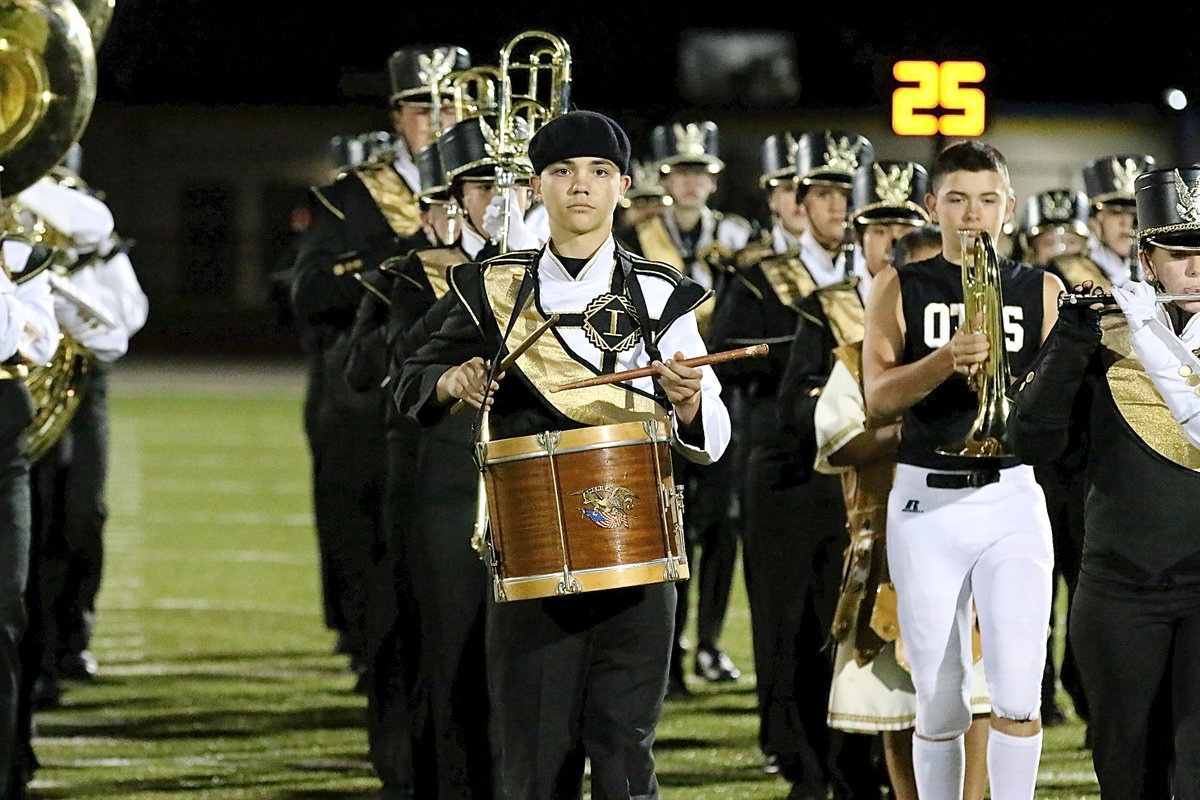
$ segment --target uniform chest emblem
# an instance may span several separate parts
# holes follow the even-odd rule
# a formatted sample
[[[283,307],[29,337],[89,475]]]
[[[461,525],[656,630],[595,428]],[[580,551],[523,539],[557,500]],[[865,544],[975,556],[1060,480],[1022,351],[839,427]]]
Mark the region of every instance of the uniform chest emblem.
[[[573,496],[580,496],[584,507],[578,509],[583,516],[602,528],[608,529],[629,528],[630,513],[638,494],[625,487],[606,485],[602,485],[578,491],[572,493]]]
[[[635,313],[629,300],[623,296],[611,294],[603,294],[591,301],[583,312],[583,329],[588,340],[599,349],[606,352],[618,353],[630,349],[636,342],[638,329]]]

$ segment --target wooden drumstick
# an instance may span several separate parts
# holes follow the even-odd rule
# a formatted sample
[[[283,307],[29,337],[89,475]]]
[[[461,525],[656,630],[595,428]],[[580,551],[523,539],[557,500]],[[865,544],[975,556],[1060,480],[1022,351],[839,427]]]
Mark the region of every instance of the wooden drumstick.
[[[496,374],[503,373],[513,366],[520,357],[544,334],[559,321],[560,317],[559,313],[552,313],[547,320],[524,339],[502,360]],[[460,399],[452,407],[450,413],[458,413],[468,405],[465,400]]]
[[[689,367],[697,367],[750,357],[765,356],[769,351],[769,347],[765,342],[757,345],[679,360],[677,364]],[[551,389],[552,393],[569,390],[611,384],[650,376],[654,374],[654,367],[644,367],[626,371],[597,376],[565,384]]]

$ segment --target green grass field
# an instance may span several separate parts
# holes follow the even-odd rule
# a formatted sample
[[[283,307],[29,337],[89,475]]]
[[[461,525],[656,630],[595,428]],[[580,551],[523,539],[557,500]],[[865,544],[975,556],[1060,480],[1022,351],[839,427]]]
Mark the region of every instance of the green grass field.
[[[301,430],[302,376],[297,369],[127,366],[112,377],[112,454],[107,562],[94,645],[102,670],[97,682],[69,689],[62,709],[39,715],[36,748],[43,765],[34,782],[35,795],[46,798],[295,798],[367,798],[378,788],[365,755],[364,704],[321,622],[314,540],[309,505],[308,458]],[[725,646],[746,675],[736,684],[719,688],[694,684],[696,697],[669,704],[659,730],[658,759],[664,800],[774,800],[787,795],[785,782],[762,773],[757,747],[748,609],[739,585],[727,628]],[[1048,730],[1038,797],[1089,798],[1098,797],[1081,726],[1072,724]]]

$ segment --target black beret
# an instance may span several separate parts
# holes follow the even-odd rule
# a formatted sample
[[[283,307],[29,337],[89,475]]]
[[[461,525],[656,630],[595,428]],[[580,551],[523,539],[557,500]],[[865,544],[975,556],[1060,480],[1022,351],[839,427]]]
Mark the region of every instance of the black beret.
[[[528,150],[535,174],[540,174],[547,166],[566,159],[582,157],[595,157],[607,159],[616,164],[623,175],[628,173],[631,146],[629,139],[617,122],[602,114],[588,111],[572,111],[559,116],[543,125],[531,139]]]

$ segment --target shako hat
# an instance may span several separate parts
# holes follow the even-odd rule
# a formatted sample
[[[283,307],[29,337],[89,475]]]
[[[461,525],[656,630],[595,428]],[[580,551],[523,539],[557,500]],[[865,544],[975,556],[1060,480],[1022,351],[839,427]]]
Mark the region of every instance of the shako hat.
[[[869,167],[858,169],[853,176],[852,201],[852,219],[858,224],[881,223],[896,223],[923,225],[931,220],[923,204],[925,195],[930,191],[930,178],[924,167],[917,163],[909,161],[882,161],[871,163]]]
[[[433,83],[439,82],[452,72],[469,68],[471,64],[470,54],[464,49],[454,45],[424,45],[401,48],[394,52],[388,60],[388,70],[391,87],[390,101],[394,106],[404,103],[431,103],[430,87]]]
[[[660,173],[667,174],[675,165],[686,164],[705,165],[710,173],[717,174],[724,170],[725,164],[719,157],[719,142],[717,125],[710,121],[685,123],[675,123],[654,127],[651,136],[651,148],[654,159],[659,165]]]
[[[1137,176],[1154,169],[1157,161],[1151,156],[1143,154],[1116,155],[1099,158],[1085,164],[1083,168],[1083,178],[1086,192],[1091,203],[1097,208],[1109,204],[1131,206],[1135,204],[1134,193],[1134,183]]]
[[[1141,245],[1151,244],[1175,249],[1200,250],[1200,166],[1194,166],[1149,171],[1135,178],[1135,196],[1138,225],[1137,235]]]
[[[447,198],[449,191],[449,181],[442,166],[438,143],[435,142],[418,151],[414,159],[419,174],[420,184],[419,198],[426,201],[441,201]]]
[[[761,157],[761,165],[762,169],[759,181],[761,188],[770,188],[782,182],[794,183],[796,179],[796,166],[795,159],[798,142],[796,137],[791,131],[769,135],[762,144]]]
[[[874,160],[874,150],[869,140],[859,134],[836,131],[804,132],[796,139],[795,160],[795,175],[802,186],[829,185],[849,188],[853,185],[855,173],[868,167]]]
[[[493,177],[498,164],[497,155],[499,144],[497,138],[497,119],[493,117],[472,117],[455,124],[445,131],[438,140],[438,148],[444,172],[450,182],[460,179]],[[518,174],[527,176],[533,173],[527,157],[518,156],[515,166]]]
[[[1072,231],[1084,237],[1091,235],[1087,223],[1090,212],[1088,197],[1082,192],[1072,189],[1060,188],[1040,192],[1027,199],[1024,223],[1024,231],[1027,236],[1032,238],[1047,230],[1061,227]]]
[[[632,160],[630,166],[631,187],[625,194],[623,205],[627,207],[635,200],[646,198],[658,199],[665,205],[670,205],[672,199],[660,183],[657,170],[652,162],[649,163],[637,160]]]

